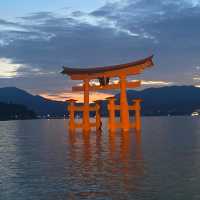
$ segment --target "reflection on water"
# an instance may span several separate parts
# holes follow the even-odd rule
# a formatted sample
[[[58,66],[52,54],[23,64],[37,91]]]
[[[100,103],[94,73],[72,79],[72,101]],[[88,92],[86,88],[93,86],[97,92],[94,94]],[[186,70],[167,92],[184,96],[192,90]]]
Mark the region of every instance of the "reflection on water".
[[[78,132],[76,133],[68,133],[67,120],[45,120],[23,121],[0,122],[0,200],[36,200],[52,200],[59,199],[63,200],[92,199],[136,199],[153,200],[157,199],[168,200],[176,200],[200,199],[199,187],[200,183],[200,119],[188,118],[166,118],[152,117],[150,118],[143,118],[143,129],[141,133],[132,131],[125,133],[119,131],[115,133],[108,133],[106,127],[106,119],[103,123],[103,131],[98,133],[94,132],[90,134]]]
[[[68,133],[69,139],[69,150],[70,160],[74,163],[79,163],[78,168],[72,169],[73,173],[76,177],[76,181],[79,186],[78,191],[72,192],[70,193],[70,197],[79,198],[98,198],[106,199],[107,197],[117,199],[128,197],[128,193],[138,190],[137,181],[132,180],[143,176],[144,172],[143,159],[141,145],[141,132],[135,133],[136,132],[128,133],[129,132],[123,133],[109,133],[107,141],[103,141],[103,132],[89,134],[87,133],[82,133],[76,134],[72,133]]]

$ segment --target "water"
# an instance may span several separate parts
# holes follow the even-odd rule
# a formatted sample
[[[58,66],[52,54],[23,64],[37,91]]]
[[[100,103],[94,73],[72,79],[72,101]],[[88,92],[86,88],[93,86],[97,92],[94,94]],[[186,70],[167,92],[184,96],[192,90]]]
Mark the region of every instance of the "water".
[[[61,200],[92,199],[102,200],[119,199],[166,200],[176,200],[200,199],[200,118],[180,117],[147,117],[143,119],[143,129],[141,133],[136,133],[132,130],[129,134],[125,134],[118,132],[115,134],[108,134],[106,130],[106,120],[104,120],[103,132],[97,134],[93,132],[89,135],[78,132],[76,135],[67,133],[67,120],[40,120],[0,122],[0,200]]]

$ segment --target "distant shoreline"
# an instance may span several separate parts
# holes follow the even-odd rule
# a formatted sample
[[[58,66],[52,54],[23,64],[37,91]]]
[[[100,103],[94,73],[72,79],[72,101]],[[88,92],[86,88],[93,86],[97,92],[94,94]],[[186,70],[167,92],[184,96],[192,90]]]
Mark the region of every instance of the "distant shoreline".
[[[59,118],[38,118],[22,119],[17,119],[1,120],[0,118],[0,122],[15,121],[30,121],[34,120],[32,121],[39,120],[60,120],[58,119],[63,120],[68,120],[68,118],[61,118],[57,117]],[[152,117],[161,118],[170,118],[181,117],[196,118],[200,118],[200,116],[194,116],[196,117],[189,115],[170,115],[172,116],[166,115],[159,115],[161,116],[155,115],[144,115],[146,116],[142,116],[142,118],[148,118]],[[102,117],[102,119],[106,119],[109,117]]]

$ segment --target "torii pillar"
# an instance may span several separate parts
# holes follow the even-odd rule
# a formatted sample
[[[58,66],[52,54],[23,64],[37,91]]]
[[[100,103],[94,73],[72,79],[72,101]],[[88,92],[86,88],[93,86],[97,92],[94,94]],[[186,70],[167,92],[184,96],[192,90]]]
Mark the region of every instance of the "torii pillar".
[[[126,87],[126,75],[121,75],[120,78],[120,92],[121,90],[120,97],[120,121],[122,130],[126,132],[127,130],[128,132],[130,127],[129,122],[129,108],[127,100]]]
[[[65,101],[69,103],[68,107],[69,115],[69,128],[70,132],[73,132],[75,129],[75,113],[76,109],[75,108],[75,104],[76,100],[72,99],[68,99],[70,100]]]
[[[133,101],[135,105],[135,129],[138,131],[142,130],[141,129],[141,105],[140,105],[143,100],[141,99],[136,99]]]
[[[90,131],[90,119],[89,112],[90,114],[89,109],[89,87],[90,87],[89,83],[89,79],[85,78],[87,79],[84,79],[84,86],[83,84],[84,90],[84,99],[83,114],[83,130],[86,132]]]

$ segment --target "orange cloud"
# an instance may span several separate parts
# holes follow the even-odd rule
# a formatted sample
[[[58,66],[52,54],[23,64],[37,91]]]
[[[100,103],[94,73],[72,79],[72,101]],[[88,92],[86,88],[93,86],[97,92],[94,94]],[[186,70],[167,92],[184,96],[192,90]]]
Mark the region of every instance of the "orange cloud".
[[[44,97],[44,98],[56,101],[65,101],[69,99],[74,99],[78,101],[76,102],[83,102],[83,92],[64,92],[52,93],[44,92],[46,93],[41,93],[40,96]],[[90,102],[94,102],[96,100],[103,100],[107,98],[108,97],[113,96],[113,94],[102,93],[96,92],[90,92]]]
[[[76,92],[68,91],[64,92],[62,91],[58,91],[60,92],[51,93],[53,92],[48,92],[40,93],[39,95],[47,99],[53,100],[56,101],[63,101],[63,102],[70,99],[74,99],[78,101],[76,102],[83,102],[83,92]],[[141,85],[144,86],[148,87],[149,86],[164,86],[171,85],[174,83],[161,80],[141,80]],[[104,100],[109,97],[114,96],[113,94],[104,93],[96,92],[90,92],[90,103],[91,103],[97,100]],[[94,80],[89,83],[92,85],[99,85],[99,82]],[[115,79],[117,80],[111,80],[112,85],[113,84],[115,84],[119,83],[119,80]],[[78,84],[77,86],[82,86],[82,84]],[[131,81],[137,81],[135,80],[128,80]],[[196,87],[198,87],[197,85]]]

